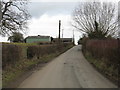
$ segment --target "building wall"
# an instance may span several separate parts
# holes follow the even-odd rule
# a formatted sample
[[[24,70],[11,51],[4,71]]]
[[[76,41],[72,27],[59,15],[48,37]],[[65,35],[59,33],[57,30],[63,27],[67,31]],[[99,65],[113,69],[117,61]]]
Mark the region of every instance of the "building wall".
[[[50,42],[51,41],[50,38],[27,38],[26,41],[26,43],[30,43],[39,42]]]

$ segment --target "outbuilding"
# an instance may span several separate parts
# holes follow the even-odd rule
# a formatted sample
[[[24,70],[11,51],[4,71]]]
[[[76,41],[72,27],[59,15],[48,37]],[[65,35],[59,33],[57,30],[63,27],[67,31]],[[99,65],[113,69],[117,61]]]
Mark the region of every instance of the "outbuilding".
[[[42,43],[47,42],[51,42],[51,37],[49,36],[43,36],[40,35],[36,36],[30,36],[26,37],[25,41],[27,42],[25,43],[31,43],[44,42]]]

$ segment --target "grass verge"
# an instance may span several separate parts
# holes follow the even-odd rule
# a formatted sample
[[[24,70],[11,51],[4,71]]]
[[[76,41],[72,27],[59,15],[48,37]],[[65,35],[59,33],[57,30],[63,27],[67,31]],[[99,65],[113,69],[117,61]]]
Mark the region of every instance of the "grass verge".
[[[97,70],[98,71],[101,73],[107,78],[115,84],[118,85],[118,70],[113,68],[115,67],[111,65],[111,66],[106,65],[106,64],[105,60],[106,62],[105,58],[99,59],[93,58],[91,54],[88,52],[84,53],[83,53],[85,57]]]

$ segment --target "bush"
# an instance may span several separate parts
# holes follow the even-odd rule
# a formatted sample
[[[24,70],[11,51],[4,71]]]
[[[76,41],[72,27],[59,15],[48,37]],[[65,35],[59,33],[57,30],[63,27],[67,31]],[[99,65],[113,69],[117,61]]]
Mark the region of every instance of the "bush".
[[[28,46],[27,51],[27,59],[33,59],[31,58],[35,57],[37,51],[39,51],[37,47],[38,46]]]
[[[100,58],[98,59],[103,58],[104,58],[108,60],[107,64],[110,65],[114,64],[117,65],[119,60],[118,49],[118,41],[116,40],[88,40],[87,44],[86,42],[86,47],[87,51],[91,53],[92,57],[96,58]]]
[[[55,44],[57,45],[40,45],[42,46],[36,45],[32,46],[28,46],[27,51],[27,58],[29,59],[33,59],[31,58],[37,57],[38,59],[42,56],[43,56],[53,53],[57,53],[55,52],[60,51],[67,47],[69,44],[63,44],[59,45]]]

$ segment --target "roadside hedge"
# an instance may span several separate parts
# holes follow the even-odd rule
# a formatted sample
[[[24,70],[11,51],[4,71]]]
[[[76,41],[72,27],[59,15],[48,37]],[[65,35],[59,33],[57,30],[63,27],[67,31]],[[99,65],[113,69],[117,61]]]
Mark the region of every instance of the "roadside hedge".
[[[86,38],[88,39],[84,39],[82,49],[83,53],[87,59],[88,60],[99,70],[109,77],[112,80],[116,82],[116,85],[120,79],[120,64],[119,66],[120,60],[120,40],[114,39],[99,40],[95,39],[90,39]]]
[[[10,66],[14,66],[16,62],[23,60],[26,61],[24,60],[39,59],[42,57],[46,55],[50,55],[48,54],[59,52],[64,51],[65,48],[70,46],[71,45],[73,44],[71,43],[66,43],[57,45],[59,44],[55,44],[41,45],[26,45],[7,43],[3,43],[2,46],[2,65],[3,69],[4,69]]]
[[[106,64],[108,65],[106,66],[111,66],[112,65],[117,66],[119,59],[120,54],[119,56],[118,41],[116,40],[88,40],[86,44],[86,47],[87,51],[91,53],[92,57],[102,59],[103,58],[107,60]]]
[[[38,59],[41,57],[52,53],[59,52],[66,48],[69,44],[64,44],[56,45],[52,44],[54,45],[50,45],[44,46],[46,45],[41,46],[37,45],[38,46],[28,46],[27,51],[27,59],[30,59],[36,57]]]
[[[15,64],[16,60],[17,60],[17,61],[21,59],[22,49],[20,46],[9,44],[3,44],[2,47],[2,65],[4,70],[4,67],[8,66],[12,63],[13,64]]]

